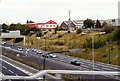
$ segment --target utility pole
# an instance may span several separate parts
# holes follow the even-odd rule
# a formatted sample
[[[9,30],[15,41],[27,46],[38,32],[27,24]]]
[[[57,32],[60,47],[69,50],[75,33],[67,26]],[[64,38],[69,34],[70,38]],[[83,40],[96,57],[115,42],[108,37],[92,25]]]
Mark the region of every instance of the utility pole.
[[[68,33],[70,33],[71,29],[71,11],[69,9],[69,15],[68,26]]]

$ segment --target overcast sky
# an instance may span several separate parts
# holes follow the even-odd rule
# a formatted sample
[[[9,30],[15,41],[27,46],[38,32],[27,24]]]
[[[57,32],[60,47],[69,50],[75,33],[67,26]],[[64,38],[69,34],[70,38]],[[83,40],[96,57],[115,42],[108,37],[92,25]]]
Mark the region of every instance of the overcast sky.
[[[49,20],[53,20],[59,23],[65,20],[68,20],[68,10],[71,10],[71,19],[74,20],[81,20],[89,18],[94,19],[110,19],[117,18],[118,16],[118,4],[119,0],[0,0],[0,23],[6,22],[11,23],[15,23],[19,22],[22,23],[26,23],[27,20],[32,20],[36,22],[45,22]]]

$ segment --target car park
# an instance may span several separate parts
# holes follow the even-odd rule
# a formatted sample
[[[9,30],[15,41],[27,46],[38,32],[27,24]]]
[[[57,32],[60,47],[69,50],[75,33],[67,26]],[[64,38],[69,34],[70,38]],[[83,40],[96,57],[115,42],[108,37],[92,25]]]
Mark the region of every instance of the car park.
[[[70,63],[70,64],[78,66],[82,65],[81,64],[79,60],[73,59],[75,60],[71,60]]]

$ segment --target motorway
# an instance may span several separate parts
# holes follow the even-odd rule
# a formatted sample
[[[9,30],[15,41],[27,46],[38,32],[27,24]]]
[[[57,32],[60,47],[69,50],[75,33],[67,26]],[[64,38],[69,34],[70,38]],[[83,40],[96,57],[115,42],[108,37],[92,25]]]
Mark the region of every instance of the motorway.
[[[1,57],[0,60],[1,64],[0,65],[1,69],[0,72],[2,75],[2,76],[6,75],[13,76],[28,76],[28,73],[24,71],[24,70],[19,68],[12,64],[13,63],[8,62],[8,60],[11,61],[8,59],[4,57]],[[17,80],[10,80],[13,81],[19,81]],[[9,81],[7,80],[1,80],[4,81]],[[25,81],[23,80],[18,80],[21,81]],[[34,81],[38,81],[36,80],[31,80]],[[1,58],[2,58],[2,59],[1,60]]]
[[[80,59],[78,60],[81,62],[81,66],[79,66],[71,65],[69,62],[74,59],[75,59],[74,57],[64,56],[66,55],[61,55],[57,53],[54,54],[58,57],[54,58],[50,58],[52,57],[46,58],[46,67],[50,69],[59,70],[93,70],[92,68],[93,66],[92,67],[92,62],[88,60]],[[9,46],[11,45],[7,44],[2,46],[4,46],[4,48],[2,48],[2,52],[3,51],[8,54],[12,54],[12,55],[16,56],[16,54],[20,54],[19,58],[22,58],[27,60],[28,61],[37,63],[41,65],[43,65],[43,58],[41,54],[37,54],[36,51],[37,51],[35,48],[33,52],[32,50],[34,49],[30,48],[27,49],[31,49],[30,50],[26,52],[25,48],[26,50],[26,48],[22,46],[21,47],[19,46],[13,45],[15,46]],[[120,67],[118,66],[112,65],[101,63],[95,63],[94,70],[100,71],[120,71],[119,69]],[[102,78],[103,80],[103,76],[94,76],[94,78],[100,79]],[[87,75],[85,76],[81,75],[80,78],[86,78],[86,76],[89,77],[90,80],[92,76],[87,76]],[[37,50],[39,51],[45,54],[49,52],[41,51],[43,50]],[[21,51],[16,48],[19,48],[18,47],[23,49]],[[105,77],[104,77],[104,79],[109,79]],[[116,81],[115,79],[114,81]]]

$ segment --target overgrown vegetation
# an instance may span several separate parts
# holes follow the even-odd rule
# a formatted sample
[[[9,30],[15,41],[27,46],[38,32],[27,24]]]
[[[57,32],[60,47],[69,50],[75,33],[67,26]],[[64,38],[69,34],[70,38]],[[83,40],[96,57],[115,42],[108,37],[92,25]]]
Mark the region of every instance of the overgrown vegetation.
[[[80,28],[76,30],[77,35],[78,34],[82,33],[82,28],[81,30]]]
[[[92,47],[95,49],[97,49],[106,45],[106,41],[104,40],[99,39],[95,40],[93,38],[94,42],[93,40],[92,42],[92,38],[88,38],[87,40],[86,38],[86,42],[83,44],[83,48],[86,48],[84,49],[88,48],[92,48]],[[94,48],[92,45],[93,42],[94,46]]]

